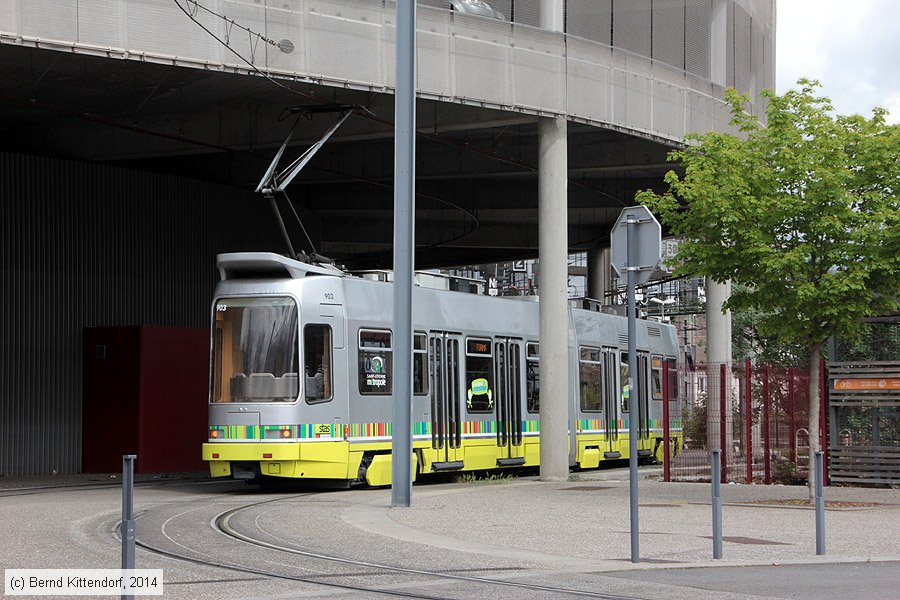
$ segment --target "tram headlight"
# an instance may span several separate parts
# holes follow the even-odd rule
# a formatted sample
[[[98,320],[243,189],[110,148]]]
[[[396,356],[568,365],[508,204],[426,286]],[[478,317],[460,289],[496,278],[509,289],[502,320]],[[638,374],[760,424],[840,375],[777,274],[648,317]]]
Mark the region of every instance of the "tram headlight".
[[[210,431],[210,438],[211,438],[215,439],[219,437],[219,431],[216,429],[214,429]]]

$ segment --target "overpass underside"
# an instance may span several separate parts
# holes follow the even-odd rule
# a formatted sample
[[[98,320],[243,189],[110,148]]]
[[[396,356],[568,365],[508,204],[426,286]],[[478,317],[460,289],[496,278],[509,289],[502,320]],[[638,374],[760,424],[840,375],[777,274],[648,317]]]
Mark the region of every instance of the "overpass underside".
[[[356,111],[333,136],[279,200],[296,247],[312,250],[286,203],[290,199],[311,238],[314,249],[352,267],[381,268],[390,267],[393,230],[393,95],[277,79],[287,90],[260,76],[218,72],[18,46],[1,46],[0,78],[7,83],[0,97],[0,144],[3,150],[95,162],[171,174],[253,191],[285,137],[294,129],[293,140],[281,163],[283,167],[315,141],[340,118],[339,112],[300,116],[290,111],[327,104],[353,104],[367,107],[373,114]],[[537,116],[430,99],[418,100],[416,258],[421,267],[486,262],[537,255]],[[665,156],[673,143],[588,124],[572,123],[569,128],[569,246],[574,250],[606,245],[609,227],[638,189],[657,186],[670,166]],[[269,206],[258,201],[258,209],[265,214]]]

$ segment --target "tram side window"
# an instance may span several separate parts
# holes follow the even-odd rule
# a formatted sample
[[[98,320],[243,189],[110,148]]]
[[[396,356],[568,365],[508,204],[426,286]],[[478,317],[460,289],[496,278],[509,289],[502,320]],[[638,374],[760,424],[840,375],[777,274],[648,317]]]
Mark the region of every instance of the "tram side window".
[[[587,412],[600,412],[602,408],[602,367],[600,350],[596,348],[582,347],[580,351],[580,362],[579,369],[581,410]]]
[[[304,362],[306,381],[305,387],[306,399],[308,403],[315,403],[329,401],[332,397],[331,339],[331,328],[326,325],[307,325],[304,330]]]
[[[414,333],[413,360],[413,393],[417,395],[426,395],[428,391],[427,350],[427,336],[423,333]]]
[[[663,377],[663,373],[662,358],[654,356],[651,360],[651,387],[652,399],[658,401],[662,401],[663,397],[663,391],[662,387]]]
[[[527,343],[526,377],[527,411],[533,413],[539,413],[540,409],[540,404],[539,400],[540,394],[540,374],[539,351],[539,344],[533,343]]]
[[[494,408],[492,384],[493,380],[493,369],[492,346],[490,339],[481,339],[467,338],[466,345],[466,386],[467,408],[470,413],[487,412],[492,412]]]
[[[628,357],[628,353],[622,352],[620,355],[620,362],[619,366],[620,374],[620,388],[621,408],[622,412],[629,412],[629,403],[631,390],[628,384],[629,370]]]
[[[375,330],[359,329],[359,393],[364,394],[390,394],[392,390],[392,357],[391,332],[387,330]]]

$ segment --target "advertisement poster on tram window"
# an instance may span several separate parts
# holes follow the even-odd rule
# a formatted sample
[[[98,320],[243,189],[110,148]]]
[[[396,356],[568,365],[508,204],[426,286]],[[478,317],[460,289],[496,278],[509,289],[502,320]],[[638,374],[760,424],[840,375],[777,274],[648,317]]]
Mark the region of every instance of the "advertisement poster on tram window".
[[[387,381],[384,358],[380,356],[374,356],[365,360],[366,380],[366,385],[371,387],[378,388],[386,387]]]

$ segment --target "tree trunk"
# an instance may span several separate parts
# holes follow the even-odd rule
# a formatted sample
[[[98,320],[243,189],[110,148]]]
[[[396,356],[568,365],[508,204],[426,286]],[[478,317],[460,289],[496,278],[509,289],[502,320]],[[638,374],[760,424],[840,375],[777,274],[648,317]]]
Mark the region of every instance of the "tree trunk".
[[[808,495],[811,502],[815,500],[815,452],[821,450],[820,429],[820,390],[821,344],[812,344],[810,348],[809,379],[809,406],[808,417],[809,446],[808,467],[809,472],[808,481]]]

